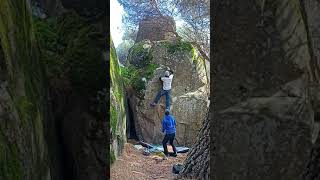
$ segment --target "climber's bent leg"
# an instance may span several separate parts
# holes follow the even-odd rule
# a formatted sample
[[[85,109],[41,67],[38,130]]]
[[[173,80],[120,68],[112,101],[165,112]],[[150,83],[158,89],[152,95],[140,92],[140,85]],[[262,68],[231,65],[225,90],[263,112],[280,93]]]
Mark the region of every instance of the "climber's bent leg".
[[[159,101],[162,95],[163,96],[164,95],[164,91],[165,90],[161,89],[156,96],[153,103],[150,104],[151,106],[155,106]]]

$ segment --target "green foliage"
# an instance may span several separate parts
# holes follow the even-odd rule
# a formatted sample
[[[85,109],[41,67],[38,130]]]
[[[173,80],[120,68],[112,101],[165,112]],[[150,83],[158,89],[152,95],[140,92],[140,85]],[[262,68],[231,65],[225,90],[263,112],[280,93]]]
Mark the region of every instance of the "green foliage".
[[[42,59],[47,63],[47,72],[50,78],[62,78],[69,79],[74,87],[79,91],[83,93],[92,93],[102,89],[105,83],[105,63],[102,56],[104,49],[105,40],[103,35],[99,30],[82,19],[74,12],[71,12],[55,18],[50,18],[45,20],[37,18],[34,18],[36,33],[39,40],[42,54]]]
[[[116,101],[121,104],[124,101],[122,100],[124,96],[123,80],[121,76],[120,68],[118,60],[115,49],[111,39],[110,57],[110,69],[111,85],[113,92],[116,98]]]
[[[148,80],[151,78],[154,72],[159,66],[157,64],[151,63],[143,69],[143,77],[144,77]]]
[[[110,146],[110,160],[112,164],[116,159],[115,154],[113,150],[117,150],[117,151],[122,149],[124,144],[123,145],[124,140],[126,137],[125,133],[126,123],[126,116],[124,100],[124,88],[123,79],[121,75],[121,71],[120,69],[119,62],[114,45],[112,41],[112,38],[110,36],[110,70],[111,84],[110,103],[111,103],[109,111],[110,119],[110,126],[112,130],[112,140],[117,140],[115,141],[119,144],[118,145],[117,147]]]
[[[146,80],[148,80],[152,77],[154,72],[158,66],[157,64],[151,63],[146,66],[147,67],[142,68],[138,68],[132,65],[130,65],[126,67],[121,67],[121,73],[123,77],[125,84],[127,87],[129,86],[136,90],[141,97],[143,94],[143,90],[145,90],[145,83],[142,79],[142,78],[146,78]]]
[[[131,65],[127,66],[129,67],[121,67],[121,74],[124,80],[124,82],[127,87],[129,86],[134,88],[134,89],[139,91],[143,89],[144,88],[144,84],[142,80],[141,79],[141,71],[139,71],[139,69]]]
[[[17,146],[7,142],[3,132],[2,133],[0,129],[0,179],[13,180],[18,180],[22,179],[22,164],[20,160],[19,159],[19,155]]]
[[[146,43],[142,41],[136,44],[129,50],[128,60],[129,64],[125,67],[121,67],[121,74],[124,80],[125,86],[134,88],[140,97],[144,96],[143,95],[143,90],[145,90],[145,81],[142,80],[142,78],[146,78],[146,80],[149,80],[152,76],[155,70],[158,66],[157,64],[152,63],[152,56],[151,49],[147,48],[143,48],[143,45]]]
[[[110,164],[112,164],[116,159],[115,154],[111,146],[110,147]]]
[[[193,46],[191,52],[192,50],[192,59],[193,61],[197,59],[197,51]]]
[[[114,105],[110,105],[110,126],[112,130],[112,134],[115,135],[117,127],[117,119],[118,119],[116,110],[115,109]]]
[[[130,64],[131,64],[138,68],[142,68],[148,65],[151,61],[153,57],[152,58],[151,50],[148,48],[143,48],[143,46],[145,43],[143,41],[136,44],[130,48],[128,58],[127,58]]]
[[[169,53],[172,54],[174,54],[176,52],[192,52],[193,54],[193,49],[194,49],[191,43],[182,41],[178,41],[174,43],[167,43],[165,44],[167,48]]]

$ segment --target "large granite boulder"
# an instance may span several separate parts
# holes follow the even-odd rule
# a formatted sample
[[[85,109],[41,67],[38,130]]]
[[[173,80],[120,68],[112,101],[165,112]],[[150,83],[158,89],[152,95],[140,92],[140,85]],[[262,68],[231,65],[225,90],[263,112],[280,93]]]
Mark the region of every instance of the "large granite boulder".
[[[132,90],[128,93],[130,100],[130,104],[133,111],[136,130],[140,139],[150,143],[161,143],[163,136],[161,132],[161,123],[164,113],[164,106],[149,107],[158,92],[162,88],[162,84],[159,80],[159,77],[162,76],[167,67],[173,70],[175,75],[173,81],[171,95],[171,111],[177,122],[177,133],[176,138],[178,143],[191,146],[194,142],[208,109],[208,81],[203,59],[197,54],[197,50],[189,43],[180,41],[179,42],[159,41],[155,42],[145,41],[141,41],[133,46],[129,52],[128,59],[128,66],[134,69],[131,75],[138,73],[136,80],[132,79]],[[160,104],[165,105],[165,97],[161,97]]]

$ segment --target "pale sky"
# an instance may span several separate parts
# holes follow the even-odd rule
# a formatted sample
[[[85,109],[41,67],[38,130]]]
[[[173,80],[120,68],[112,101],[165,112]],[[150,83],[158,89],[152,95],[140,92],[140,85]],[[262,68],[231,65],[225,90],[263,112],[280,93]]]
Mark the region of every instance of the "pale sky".
[[[117,47],[122,41],[122,37],[124,32],[122,26],[123,26],[122,21],[122,17],[125,13],[123,7],[119,4],[117,0],[111,0],[110,3],[110,28],[111,34],[115,47]],[[183,25],[184,21],[179,19],[175,19],[176,21],[176,25],[177,29]]]
[[[110,3],[110,28],[111,34],[115,47],[116,47],[121,43],[123,34],[124,33],[122,29],[122,15],[125,13],[122,6],[119,4],[117,0],[111,0]]]

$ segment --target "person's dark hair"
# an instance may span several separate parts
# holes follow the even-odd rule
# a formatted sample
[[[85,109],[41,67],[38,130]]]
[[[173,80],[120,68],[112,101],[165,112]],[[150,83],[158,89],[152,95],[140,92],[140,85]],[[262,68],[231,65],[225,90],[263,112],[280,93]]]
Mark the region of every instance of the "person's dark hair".
[[[165,115],[169,115],[170,113],[170,112],[167,108],[165,111]]]

